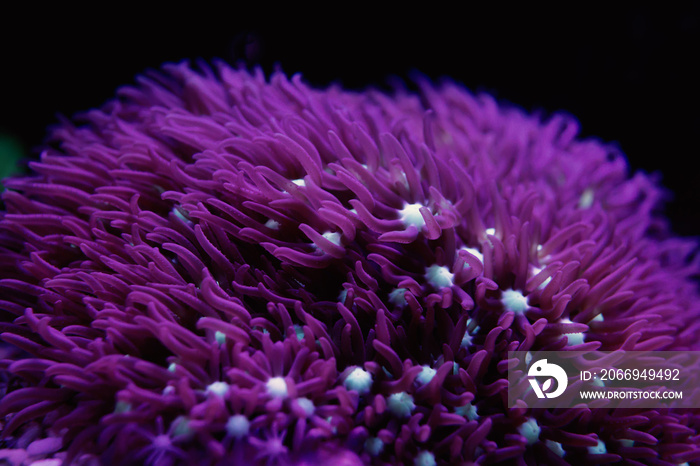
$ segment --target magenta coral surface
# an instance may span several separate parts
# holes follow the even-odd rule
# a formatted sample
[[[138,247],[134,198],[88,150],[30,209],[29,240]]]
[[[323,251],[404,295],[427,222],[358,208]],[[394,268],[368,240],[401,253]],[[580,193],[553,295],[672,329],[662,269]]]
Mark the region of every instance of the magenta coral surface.
[[[624,157],[612,147],[593,140],[577,140],[577,123],[565,115],[544,119],[500,106],[488,95],[474,96],[456,84],[419,83],[419,94],[310,89],[296,76],[253,74],[224,65],[196,70],[180,63],[143,76],[106,105],[56,127],[40,160],[31,163],[32,174],[6,180],[0,221],[0,357],[0,458],[12,464],[417,464],[587,464],[610,463],[672,465],[700,459],[697,412],[647,410],[528,410],[506,408],[508,350],[700,350],[700,304],[694,278],[700,269],[693,241],[674,238],[659,211],[665,193],[649,175],[629,175]]]

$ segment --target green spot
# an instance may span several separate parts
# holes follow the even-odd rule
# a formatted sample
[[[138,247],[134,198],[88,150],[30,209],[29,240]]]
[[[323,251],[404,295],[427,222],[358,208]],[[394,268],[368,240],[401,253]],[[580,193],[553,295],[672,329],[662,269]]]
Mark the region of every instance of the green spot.
[[[470,403],[468,403],[463,406],[455,408],[455,413],[461,416],[465,417],[469,420],[472,421],[478,418],[477,408]]]
[[[190,436],[193,432],[192,428],[189,425],[189,421],[186,417],[182,416],[178,416],[173,422],[172,427],[173,428],[172,432],[173,437],[182,436]]]
[[[188,215],[185,209],[180,206],[177,206],[173,207],[172,212],[175,216],[177,218],[182,222],[185,223],[190,223],[190,220]]]
[[[302,327],[296,324],[295,324],[293,328],[294,328],[295,335],[298,340],[301,341],[304,339],[304,332]]]
[[[365,441],[364,446],[365,449],[370,455],[375,456],[379,455],[382,452],[384,445],[380,438],[374,437],[370,437]]]
[[[20,173],[21,171],[18,166],[18,162],[23,158],[23,150],[19,141],[11,136],[4,134],[0,134],[0,189],[4,189],[1,179]]]
[[[130,403],[124,401],[118,401],[115,406],[114,413],[115,414],[119,414],[131,412],[132,406]]]

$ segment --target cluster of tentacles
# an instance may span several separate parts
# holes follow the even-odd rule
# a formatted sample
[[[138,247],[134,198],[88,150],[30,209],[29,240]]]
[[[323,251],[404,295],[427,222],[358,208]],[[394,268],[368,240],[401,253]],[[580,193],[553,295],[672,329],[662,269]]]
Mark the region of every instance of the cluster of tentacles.
[[[624,156],[597,141],[577,140],[577,124],[563,115],[544,120],[496,104],[490,96],[474,96],[455,84],[419,83],[420,94],[310,89],[296,76],[252,74],[221,65],[196,71],[181,63],[147,74],[103,107],[57,126],[41,159],[31,163],[32,174],[7,180],[0,220],[0,323],[2,341],[0,421],[4,459],[15,465],[50,458],[75,464],[202,464],[257,463],[340,464],[575,463],[678,464],[700,458],[697,413],[654,410],[530,410],[506,408],[508,350],[700,350],[700,301],[692,278],[700,269],[693,242],[674,238],[657,211],[664,195],[653,178],[640,174],[629,177]]]

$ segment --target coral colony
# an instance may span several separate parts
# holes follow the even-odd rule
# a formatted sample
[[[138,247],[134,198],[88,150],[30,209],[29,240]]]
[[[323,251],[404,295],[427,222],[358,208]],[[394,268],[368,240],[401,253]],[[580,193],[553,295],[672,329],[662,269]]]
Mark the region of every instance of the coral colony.
[[[342,464],[592,464],[609,463],[672,465],[700,460],[698,413],[654,410],[506,409],[508,350],[700,350],[700,301],[692,278],[700,269],[693,242],[674,238],[657,210],[665,195],[654,179],[639,173],[630,178],[623,155],[600,142],[576,139],[577,125],[564,115],[543,119],[498,106],[490,96],[473,96],[457,85],[419,82],[420,94],[316,90],[276,72],[270,77],[221,65],[197,71],[181,63],[139,78],[136,86],[121,89],[116,99],[54,129],[40,161],[31,163],[32,174],[6,180],[0,225],[1,429],[0,458],[10,464]]]

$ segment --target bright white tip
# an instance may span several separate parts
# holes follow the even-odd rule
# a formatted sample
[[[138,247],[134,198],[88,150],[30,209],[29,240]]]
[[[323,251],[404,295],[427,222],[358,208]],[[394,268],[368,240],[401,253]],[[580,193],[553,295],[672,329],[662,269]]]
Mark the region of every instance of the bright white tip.
[[[422,385],[428,384],[432,380],[436,374],[436,370],[428,366],[422,366],[422,370],[416,378],[417,381]]]
[[[230,417],[226,425],[226,430],[229,435],[237,439],[247,436],[249,432],[250,423],[245,416],[240,414],[235,415]]]
[[[561,443],[550,440],[546,440],[546,446],[553,452],[560,457],[562,457],[566,454],[563,448]]]
[[[270,229],[274,230],[278,230],[280,226],[280,223],[272,219],[270,219],[266,221],[265,226]]]
[[[545,279],[543,283],[541,283],[538,287],[538,289],[543,289],[551,282],[552,278],[551,276]],[[533,267],[532,273],[532,277],[533,277],[539,274],[543,269],[537,267]]]
[[[174,373],[175,372],[177,367],[176,363],[170,363],[167,370],[172,373]]]
[[[389,293],[389,302],[394,305],[398,307],[404,307],[407,303],[405,296],[406,288],[397,288]]]
[[[383,450],[384,444],[380,439],[375,437],[371,437],[366,440],[364,444],[364,449],[372,456],[376,456],[380,454]]]
[[[487,228],[485,231],[486,234],[491,236],[495,235],[495,228]]]
[[[191,224],[191,221],[184,215],[181,207],[173,207],[172,212],[178,219],[184,223],[189,224]]]
[[[506,310],[518,313],[524,313],[528,308],[528,299],[520,291],[516,290],[508,289],[502,293],[502,297],[501,300]]]
[[[453,285],[453,280],[454,276],[447,267],[443,266],[433,265],[426,269],[425,277],[432,286],[436,288],[442,288],[449,287]]]
[[[336,245],[340,245],[341,239],[341,234],[336,232],[326,232],[322,234],[324,238]]]
[[[622,446],[626,447],[630,447],[634,446],[634,441],[630,439],[620,439],[619,441]]]
[[[455,409],[455,413],[461,416],[465,417],[470,421],[476,420],[479,416],[477,412],[477,408],[470,403],[468,403],[463,406],[459,407]]]
[[[338,302],[344,304],[346,300],[347,296],[347,291],[348,290],[344,289],[339,293],[338,298]]]
[[[595,446],[590,446],[589,445],[588,450],[590,454],[606,454],[607,450],[604,442],[600,440],[598,440],[598,444]]]
[[[361,394],[369,393],[372,383],[372,374],[359,367],[357,367],[348,374],[343,383],[343,384],[347,390],[356,391]]]
[[[402,223],[407,227],[413,225],[420,229],[425,225],[425,220],[420,212],[420,208],[424,206],[418,202],[414,204],[405,204],[403,209],[399,211],[401,218]]]
[[[593,386],[600,387],[604,387],[605,385],[604,381],[598,378],[599,377],[594,377],[591,383],[592,383]]]
[[[323,237],[332,243],[336,245],[340,245],[341,240],[341,236],[340,233],[334,232],[326,232],[322,234]],[[318,245],[316,243],[312,243],[313,248],[318,248]]]
[[[471,332],[475,333],[479,331],[480,327],[476,326],[472,328],[472,318],[468,318],[466,325],[466,329],[461,342],[461,346],[465,348],[471,345],[473,337]]]
[[[297,398],[297,402],[299,406],[303,409],[307,417],[309,417],[313,415],[315,411],[315,407],[313,402],[309,399],[305,397]]]
[[[267,392],[271,397],[276,398],[283,398],[287,397],[288,393],[288,389],[287,384],[283,377],[272,377],[267,381],[266,386]]]
[[[575,333],[570,333],[564,334],[567,338],[567,346],[573,346],[581,344],[584,342],[584,334],[581,332],[577,332]],[[568,318],[561,318],[559,323],[568,324],[573,322]]]
[[[604,317],[603,317],[602,313],[598,314],[589,322],[602,322],[604,321]]]
[[[518,427],[519,432],[526,440],[527,445],[532,445],[538,441],[541,430],[537,422],[534,418],[530,418]]]
[[[400,177],[399,181],[401,181],[403,185],[407,190],[410,189],[410,185],[409,185],[406,173],[404,171],[400,171],[399,175]]]
[[[395,416],[401,418],[409,417],[415,406],[412,396],[405,392],[401,392],[390,395],[388,399],[387,406],[390,412]]]
[[[175,389],[174,387],[169,385],[170,386],[166,386],[163,390],[162,393],[164,396],[168,396],[173,394],[175,393]]]
[[[578,207],[581,209],[587,209],[591,207],[593,203],[594,199],[594,192],[591,188],[587,188],[582,194],[579,200]]]
[[[466,330],[463,337],[461,341],[461,347],[465,347],[465,348],[470,346],[472,342],[472,336],[469,332],[469,330]]]
[[[462,247],[461,250],[464,250],[470,254],[478,258],[482,265],[484,261],[484,257],[482,253],[477,249],[476,248]]]
[[[223,332],[217,331],[215,333],[215,341],[220,345],[224,344],[226,341],[226,336]]]
[[[526,365],[529,365],[533,358],[532,353],[528,351],[525,356],[525,359]]]
[[[294,179],[296,180],[291,180],[294,184],[301,187],[305,187],[306,184],[304,179]]]
[[[434,456],[432,452],[422,451],[415,457],[414,462],[414,466],[434,466],[437,464]]]
[[[218,381],[220,382],[215,382],[206,387],[206,393],[213,394],[219,396],[225,396],[229,389],[229,383]]]

